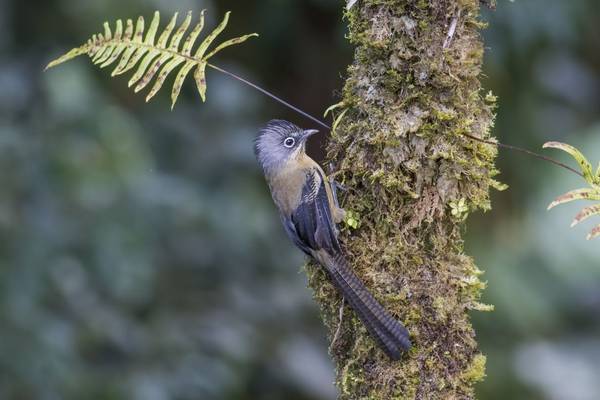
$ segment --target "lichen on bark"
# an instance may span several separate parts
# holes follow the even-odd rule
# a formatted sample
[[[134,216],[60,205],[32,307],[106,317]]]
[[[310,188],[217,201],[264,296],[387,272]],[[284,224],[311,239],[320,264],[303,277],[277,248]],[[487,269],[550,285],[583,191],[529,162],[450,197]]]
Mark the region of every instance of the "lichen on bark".
[[[360,226],[355,230],[343,229],[341,235],[348,258],[354,269],[382,304],[403,322],[410,332],[413,348],[401,362],[390,361],[377,347],[353,313],[346,311],[331,353],[337,365],[337,383],[341,399],[474,399],[474,383],[485,377],[485,356],[479,353],[468,311],[490,309],[478,301],[485,285],[480,278],[481,272],[470,257],[464,254],[461,232],[469,212],[490,209],[489,190],[499,184],[494,180],[496,149],[492,146],[471,141],[460,133],[487,138],[493,122],[493,96],[483,96],[479,80],[483,51],[480,30],[486,25],[480,20],[478,0],[361,0],[345,13],[349,28],[349,40],[356,46],[354,62],[349,69],[342,100],[345,113],[328,146],[328,157],[336,164],[337,176],[349,190],[342,195],[344,208],[360,215]],[[340,298],[320,268],[308,265],[309,284],[313,289],[332,339],[338,329]],[[454,18],[456,22],[453,35],[449,36]]]

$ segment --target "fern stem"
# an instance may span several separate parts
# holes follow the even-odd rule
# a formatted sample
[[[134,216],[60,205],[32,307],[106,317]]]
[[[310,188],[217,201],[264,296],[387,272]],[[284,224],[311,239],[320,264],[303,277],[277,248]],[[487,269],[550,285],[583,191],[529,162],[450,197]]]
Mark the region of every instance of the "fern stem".
[[[563,163],[546,156],[540,154],[526,149],[511,145],[490,141],[473,136],[465,133],[460,133],[464,136],[472,140],[477,141],[491,145],[495,145],[499,147],[511,150],[520,152],[528,155],[551,163],[568,170],[578,175],[583,178],[583,174],[571,167]]]
[[[331,130],[331,126],[291,104],[263,88],[233,73],[213,64],[207,63],[208,66],[237,80],[259,91],[283,105],[302,115],[323,127],[326,129]],[[519,147],[498,142],[490,141],[473,136],[466,133],[462,133],[460,134],[472,140],[519,152],[559,166],[583,178],[583,174],[571,167],[550,157]]]
[[[237,80],[259,91],[278,102],[318,124],[326,129],[331,130],[331,127],[317,118],[303,111],[297,107],[285,101],[279,97],[259,86],[235,74],[213,64],[207,63],[207,67],[208,66]]]
[[[311,120],[327,130],[331,130],[331,126],[286,101],[265,89],[245,79],[234,73],[213,64],[207,62],[207,66],[213,69],[229,76],[255,89],[283,105]],[[522,153],[556,165],[565,169],[581,177],[584,177],[582,173],[571,167],[550,157],[519,147],[498,142],[490,141],[473,136],[465,133],[460,134],[472,140],[487,144],[492,145]],[[174,56],[179,56],[191,61],[197,61],[197,59],[191,56],[183,56],[177,52],[167,49],[161,49],[161,51],[172,54]],[[89,49],[89,45],[84,45],[78,49],[80,53],[85,53]],[[123,42],[127,43],[127,40],[117,40],[113,39],[105,43],[111,43],[118,44]],[[153,49],[153,46],[140,43],[136,46]]]
[[[307,113],[265,89],[233,73],[206,61],[220,50],[231,45],[239,43],[258,34],[252,34],[232,39],[221,44],[214,50],[204,57],[204,52],[216,35],[222,31],[228,21],[229,13],[227,13],[223,21],[200,46],[200,51],[196,56],[192,56],[188,51],[180,52],[164,45],[166,42],[157,46],[154,42],[154,37],[148,43],[148,36],[142,41],[134,38],[131,31],[124,36],[120,33],[115,37],[110,37],[110,31],[107,23],[105,26],[107,39],[102,34],[96,35],[85,44],[74,49],[49,63],[45,69],[47,69],[86,53],[94,60],[94,55],[98,58],[97,62],[104,63],[101,67],[107,66],[117,59],[118,55],[108,59],[111,54],[105,55],[104,51],[108,48],[108,52],[112,52],[120,46],[133,46],[137,49],[146,49],[143,53],[155,51],[168,55],[167,59],[172,59],[176,57],[183,59],[188,63],[196,65],[204,71],[204,65],[231,77],[255,89],[283,105],[300,114],[326,129],[331,131],[332,127],[318,118]],[[520,152],[554,164],[570,171],[585,179],[584,174],[565,164],[548,157],[523,148],[478,138],[465,133],[460,134],[472,140]],[[206,84],[203,76],[197,79],[199,91],[203,101],[205,97]],[[166,76],[165,74],[145,100],[148,101],[161,87]],[[154,26],[153,36],[158,22],[159,15],[156,11],[152,24]],[[121,32],[122,27],[120,19],[117,23],[117,31]],[[143,18],[138,19],[138,27],[141,20],[141,35],[143,31]],[[136,92],[144,87],[147,81],[135,88]],[[174,95],[173,104],[175,103],[181,83]],[[149,81],[158,70],[157,68],[148,78]],[[177,13],[171,22],[174,26]],[[119,67],[112,72],[114,76]],[[191,16],[188,12],[188,23]],[[138,73],[143,73],[143,70],[138,70]],[[98,50],[103,54],[97,55]],[[133,25],[129,19],[128,24]],[[125,68],[121,73],[130,68]]]

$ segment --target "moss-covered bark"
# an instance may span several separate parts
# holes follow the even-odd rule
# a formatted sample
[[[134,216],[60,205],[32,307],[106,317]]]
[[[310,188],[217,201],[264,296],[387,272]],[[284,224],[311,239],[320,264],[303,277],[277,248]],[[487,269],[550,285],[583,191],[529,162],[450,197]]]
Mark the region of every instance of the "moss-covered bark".
[[[494,166],[495,148],[466,139],[461,132],[488,139],[492,121],[493,95],[482,96],[479,79],[483,48],[479,32],[484,25],[479,19],[479,0],[360,0],[346,13],[352,43],[356,45],[355,60],[349,71],[343,94],[343,107],[348,109],[332,138],[328,151],[339,172],[338,178],[350,189],[342,196],[344,208],[359,214],[360,226],[354,231],[343,230],[342,237],[350,261],[357,273],[380,301],[408,327],[414,346],[402,362],[392,362],[378,349],[353,313],[345,311],[339,335],[331,350],[337,366],[337,381],[341,399],[469,399],[474,397],[474,384],[485,375],[485,357],[479,353],[468,313],[472,309],[489,309],[478,302],[484,284],[480,279],[481,272],[464,252],[461,231],[467,214],[478,209],[490,209],[489,188],[498,185],[492,178],[496,173]],[[310,285],[314,290],[332,337],[338,328],[340,299],[320,268],[308,267]],[[447,37],[454,18],[456,23],[452,38]]]

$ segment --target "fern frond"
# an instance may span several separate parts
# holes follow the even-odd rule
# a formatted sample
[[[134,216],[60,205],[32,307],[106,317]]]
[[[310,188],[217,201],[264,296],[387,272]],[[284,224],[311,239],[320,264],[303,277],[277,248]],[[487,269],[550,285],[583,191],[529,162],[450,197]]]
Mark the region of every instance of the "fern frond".
[[[596,176],[593,172],[591,163],[587,159],[578,149],[572,146],[565,143],[557,142],[546,142],[543,146],[543,148],[553,148],[558,149],[564,151],[568,153],[576,160],[580,167],[584,178],[588,183],[593,184],[600,184],[600,177]]]
[[[592,169],[592,165],[580,151],[571,145],[559,142],[546,142],[543,147],[546,148],[553,148],[562,150],[570,154],[578,163],[582,171],[581,175],[588,183],[591,187],[587,188],[573,190],[558,197],[548,206],[548,210],[558,205],[570,202],[576,200],[600,200],[600,165],[595,175]],[[579,223],[593,216],[600,216],[600,204],[596,204],[584,208],[576,215],[571,225],[572,228]],[[588,241],[594,238],[600,237],[600,225],[597,225],[587,236]]]
[[[188,34],[181,46],[181,42],[192,21],[192,11],[188,12],[183,22],[176,30],[178,12],[173,16],[158,38],[160,15],[157,10],[146,32],[144,17],[138,17],[135,28],[132,19],[127,19],[124,27],[122,20],[116,20],[114,34],[108,22],[104,22],[104,32],[94,35],[83,45],[72,50],[47,64],[46,70],[86,53],[94,64],[104,68],[119,61],[110,75],[114,77],[138,67],[127,84],[137,93],[154,81],[153,85],[146,97],[146,102],[153,98],[162,87],[167,78],[175,69],[180,68],[176,76],[171,94],[172,108],[174,107],[186,77],[195,69],[193,76],[203,102],[206,98],[206,82],[205,73],[209,59],[225,48],[241,43],[259,34],[254,33],[230,39],[219,44],[211,51],[207,52],[211,45],[228,24],[230,12],[226,13],[222,21],[198,46],[195,52],[192,51],[196,44],[197,39],[204,27],[204,9],[197,23]]]

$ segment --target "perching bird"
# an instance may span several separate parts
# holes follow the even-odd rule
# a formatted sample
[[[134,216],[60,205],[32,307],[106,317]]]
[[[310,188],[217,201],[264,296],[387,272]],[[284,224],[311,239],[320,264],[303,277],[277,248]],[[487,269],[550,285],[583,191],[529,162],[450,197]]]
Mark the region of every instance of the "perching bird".
[[[255,142],[255,151],[258,161],[262,167],[274,201],[279,210],[282,222],[289,237],[298,248],[321,264],[327,271],[332,281],[355,311],[372,336],[389,357],[395,360],[399,359],[403,351],[407,351],[410,347],[409,335],[405,327],[385,310],[353,272],[344,257],[337,236],[336,224],[343,220],[344,212],[338,205],[331,185],[320,166],[305,153],[306,140],[317,130],[304,130],[289,122],[281,120],[272,120],[261,131]]]

